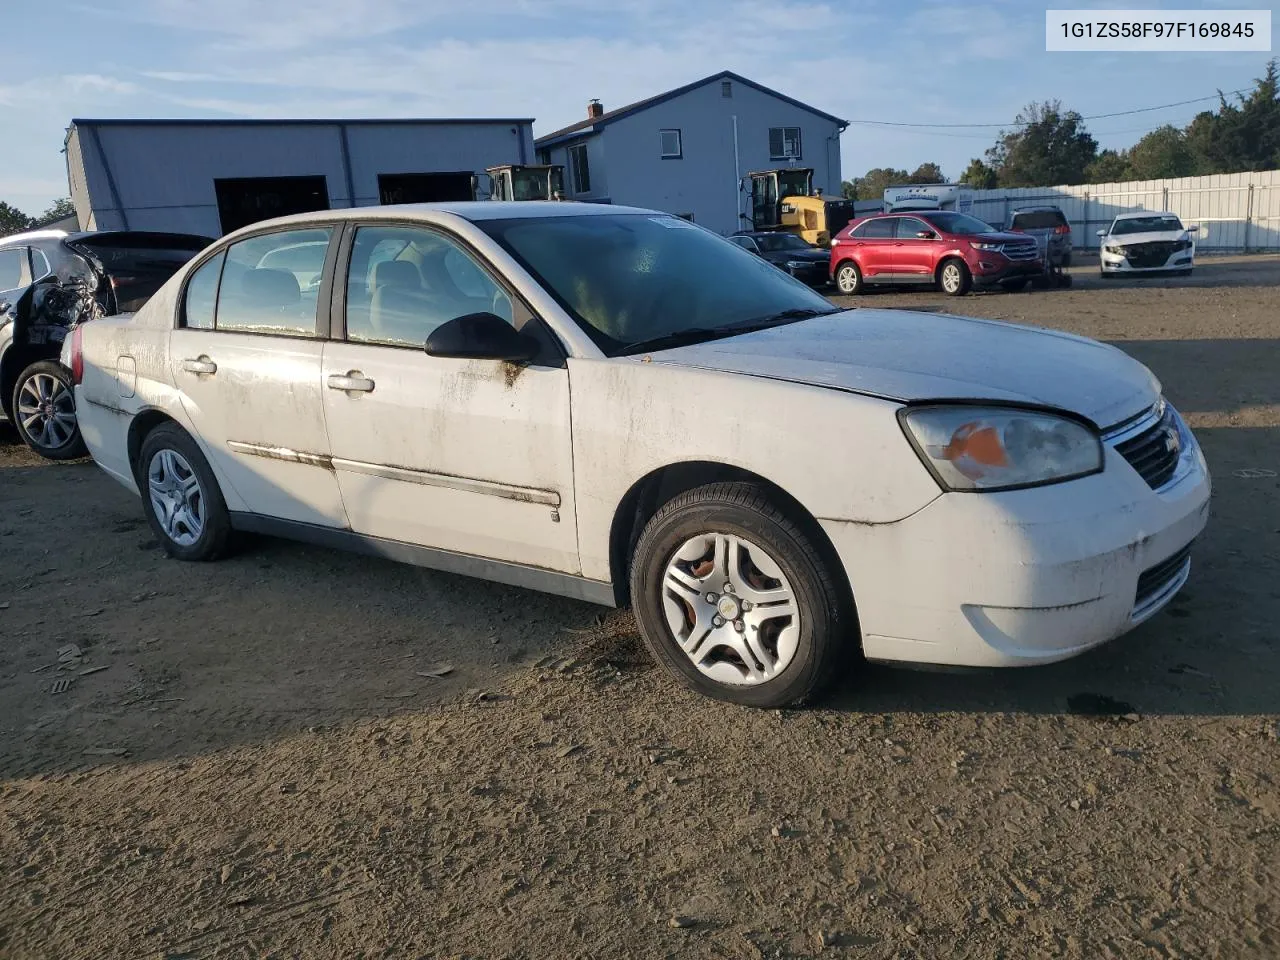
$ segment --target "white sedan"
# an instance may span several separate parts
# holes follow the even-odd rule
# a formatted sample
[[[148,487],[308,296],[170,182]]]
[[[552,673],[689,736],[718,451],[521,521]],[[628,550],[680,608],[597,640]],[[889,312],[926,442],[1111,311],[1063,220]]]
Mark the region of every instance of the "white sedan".
[[[1192,234],[1198,233],[1198,226],[1185,227],[1175,214],[1164,212],[1153,213],[1144,211],[1117,215],[1108,230],[1099,230],[1097,234],[1100,239],[1100,269],[1102,277],[1150,273],[1174,273],[1185,276],[1191,274],[1194,266],[1195,243]]]
[[[856,659],[984,666],[1037,664],[1063,659],[1121,635],[1162,608],[1188,579],[1191,544],[1206,522],[1210,481],[1197,443],[1148,370],[1117,349],[1074,336],[989,321],[893,310],[842,310],[769,264],[704,229],[663,213],[605,205],[489,202],[325,211],[256,224],[222,239],[199,255],[133,317],[82,324],[66,347],[84,438],[99,466],[141,497],[149,523],[167,551],[181,560],[210,560],[226,554],[238,532],[286,536],[608,604],[631,603],[651,652],[679,680],[710,695],[757,707],[794,703],[812,695]]]

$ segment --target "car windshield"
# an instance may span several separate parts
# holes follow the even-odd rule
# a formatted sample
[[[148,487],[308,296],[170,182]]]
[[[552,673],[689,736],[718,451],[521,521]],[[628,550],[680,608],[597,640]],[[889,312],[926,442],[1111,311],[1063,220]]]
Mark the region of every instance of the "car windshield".
[[[1152,232],[1181,231],[1184,227],[1178,217],[1171,215],[1156,215],[1158,216],[1124,218],[1115,220],[1111,230],[1112,235],[1120,235]]]
[[[784,171],[779,174],[779,198],[783,199],[793,196],[807,196],[809,192],[810,175],[806,172],[792,171]]]
[[[951,212],[932,212],[922,215],[927,220],[944,232],[955,234],[978,234],[994,232],[996,230],[990,224],[968,215]]]
[[[711,339],[772,321],[836,312],[830,302],[766,261],[696,225],[670,215],[602,214],[481,221],[477,223],[540,282],[608,356],[622,355],[644,343],[687,335],[692,338]]]
[[[1011,225],[1014,230],[1054,229],[1067,223],[1063,214],[1059,210],[1021,211],[1014,214]]]
[[[771,252],[791,250],[809,250],[814,248],[793,234],[785,233],[758,235],[754,237],[757,243],[762,250]]]

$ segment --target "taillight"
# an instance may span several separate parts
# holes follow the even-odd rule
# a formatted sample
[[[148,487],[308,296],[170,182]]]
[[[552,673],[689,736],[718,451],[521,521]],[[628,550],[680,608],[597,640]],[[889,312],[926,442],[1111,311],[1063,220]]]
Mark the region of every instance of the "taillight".
[[[1071,230],[1070,226],[1066,224],[1055,226],[1054,233],[1059,235],[1070,234]]]
[[[72,330],[71,353],[71,371],[73,383],[78,386],[82,383],[84,366],[82,344],[83,327],[77,326]]]

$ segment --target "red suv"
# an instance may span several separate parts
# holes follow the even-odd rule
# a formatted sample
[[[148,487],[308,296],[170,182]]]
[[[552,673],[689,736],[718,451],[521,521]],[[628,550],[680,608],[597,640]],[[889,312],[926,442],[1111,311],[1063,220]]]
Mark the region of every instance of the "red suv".
[[[848,295],[862,292],[865,284],[933,284],[949,295],[960,296],[973,287],[1001,286],[1011,290],[1022,289],[1032,277],[1042,274],[1044,267],[1037,242],[1026,235],[1001,231],[972,216],[949,211],[913,211],[909,213],[879,214],[851,221],[831,242],[830,274],[840,293]]]

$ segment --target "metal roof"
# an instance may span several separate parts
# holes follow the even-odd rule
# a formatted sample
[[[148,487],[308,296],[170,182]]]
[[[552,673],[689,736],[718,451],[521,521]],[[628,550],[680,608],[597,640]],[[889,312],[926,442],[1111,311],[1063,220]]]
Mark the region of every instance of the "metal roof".
[[[573,135],[595,133],[601,127],[682,95],[704,85],[724,80],[731,80],[786,102],[835,123],[847,126],[848,122],[733,72],[726,70],[663,93],[606,112],[595,118],[590,117],[535,139],[535,146],[542,147],[553,145]]]

